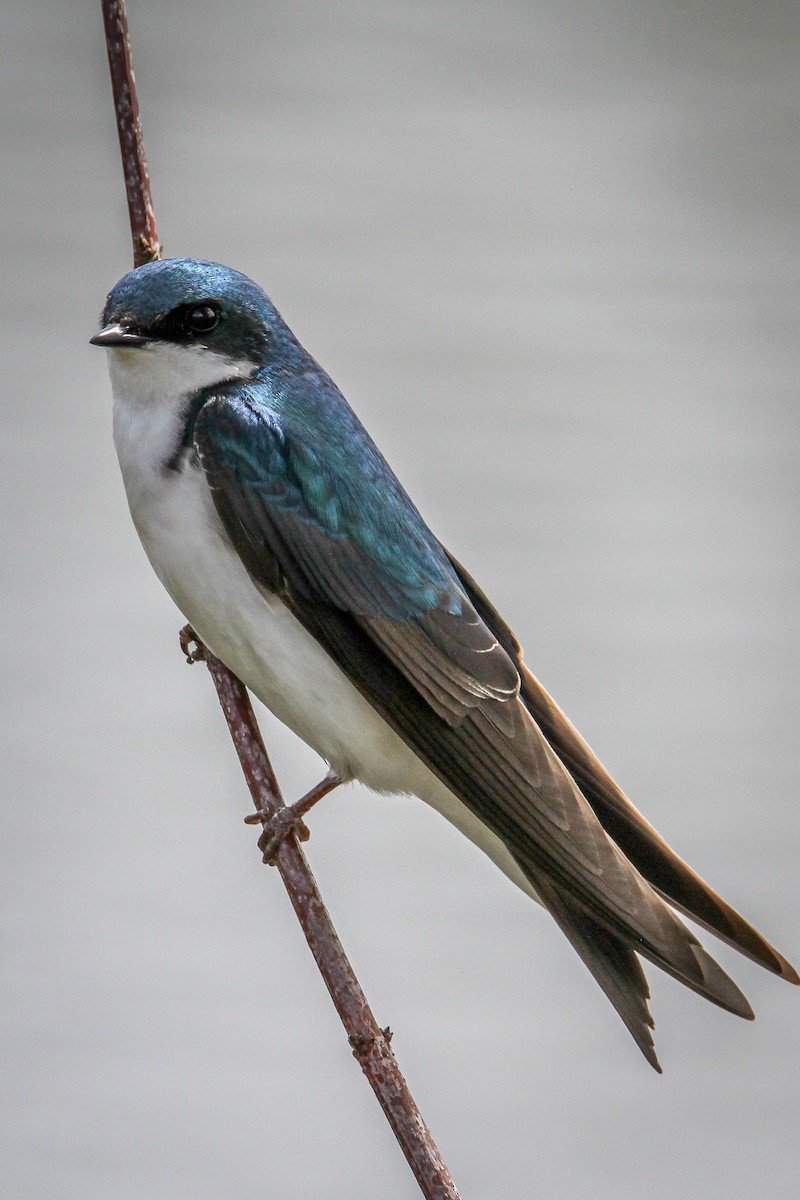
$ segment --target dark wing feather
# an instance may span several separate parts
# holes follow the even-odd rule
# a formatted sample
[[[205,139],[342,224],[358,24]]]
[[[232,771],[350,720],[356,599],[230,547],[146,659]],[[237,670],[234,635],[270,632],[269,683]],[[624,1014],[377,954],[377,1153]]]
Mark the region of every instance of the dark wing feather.
[[[790,963],[683,861],[631,803],[562,711],[524,664],[521,649],[513,634],[476,583],[454,557],[449,557],[474,606],[513,660],[521,676],[521,697],[547,739],[578,785],[606,831],[651,885],[675,907],[748,957],[792,983],[800,983],[800,977]]]
[[[228,394],[208,400],[198,416],[194,439],[221,519],[253,577],[281,594],[288,606],[374,707],[454,793],[502,840],[570,937],[645,1051],[642,978],[630,959],[634,950],[716,1003],[742,1016],[753,1016],[745,998],[605,832],[593,810],[518,692],[519,646],[465,573],[458,575],[425,527],[412,527],[417,510],[406,511],[416,541],[413,555],[386,517],[376,493],[373,512],[359,514],[363,521],[383,522],[383,538],[394,539],[405,557],[392,566],[381,558],[372,527],[348,525],[335,505],[336,481],[307,480],[290,435],[246,397]],[[437,581],[432,599],[430,577]]]
[[[477,709],[456,726],[435,719],[424,699],[386,657],[375,653],[375,645],[351,618],[335,609],[294,599],[291,608],[366,698],[440,778],[507,846],[536,889],[544,876],[589,919],[700,994],[741,1017],[753,1016],[745,997],[607,837],[588,806],[521,704],[514,703],[516,727],[512,737],[503,734]]]

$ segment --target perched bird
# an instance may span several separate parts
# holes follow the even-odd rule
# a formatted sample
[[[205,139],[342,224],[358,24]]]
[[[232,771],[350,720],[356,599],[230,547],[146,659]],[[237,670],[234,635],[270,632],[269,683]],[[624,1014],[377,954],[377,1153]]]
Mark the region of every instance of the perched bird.
[[[478,585],[434,536],[334,383],[295,338],[263,291],[247,277],[224,266],[190,258],[147,263],[125,276],[110,292],[94,344],[107,348],[114,401],[114,437],[132,517],[154,570],[201,640],[286,724],[321,755],[332,770],[304,807],[341,781],[358,780],[376,792],[414,794],[434,807],[475,843],[520,887],[549,911],[612,1002],[649,1062],[658,1070],[642,957],[733,1014],[752,1018],[747,999],[672,910],[678,909],[750,958],[795,984],[800,980],[791,965],[680,859],[635,809],[523,662],[519,642]]]

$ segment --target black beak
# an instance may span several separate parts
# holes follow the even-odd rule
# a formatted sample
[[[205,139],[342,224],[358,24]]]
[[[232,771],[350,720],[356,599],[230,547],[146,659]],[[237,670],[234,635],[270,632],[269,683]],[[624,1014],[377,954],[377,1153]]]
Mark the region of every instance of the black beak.
[[[111,323],[90,339],[90,344],[106,348],[113,347],[121,347],[132,348],[148,344],[152,339],[146,336],[134,333],[119,323]]]

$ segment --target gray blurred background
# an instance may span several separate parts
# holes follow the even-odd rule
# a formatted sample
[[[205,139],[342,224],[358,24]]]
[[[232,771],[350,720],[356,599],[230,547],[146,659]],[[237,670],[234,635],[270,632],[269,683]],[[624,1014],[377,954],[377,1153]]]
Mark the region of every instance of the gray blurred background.
[[[800,957],[798,846],[796,471],[800,8],[795,0],[579,0],[445,4],[131,0],[130,18],[159,228],[168,253],[221,259],[261,281],[302,340],[336,378],[437,532],[483,583],[524,641],[527,659],[652,822],[796,963]],[[1,1192],[14,1200],[180,1200],[416,1197],[417,1189],[354,1062],[276,876],[259,865],[243,782],[205,671],[184,667],[175,641],[181,619],[149,570],[130,523],[112,449],[105,356],[87,345],[107,290],[129,268],[129,239],[98,3],[7,0],[2,9],[4,490],[2,941]],[[798,1195],[800,995],[724,948],[715,946],[758,1010],[756,1025],[735,1021],[651,969],[663,1079],[656,1078],[557,929],[464,840],[417,801],[378,799],[352,787],[314,812],[309,856],[344,942],[465,1198],[788,1200]],[[315,757],[265,714],[265,732],[288,797],[300,795],[321,773]]]

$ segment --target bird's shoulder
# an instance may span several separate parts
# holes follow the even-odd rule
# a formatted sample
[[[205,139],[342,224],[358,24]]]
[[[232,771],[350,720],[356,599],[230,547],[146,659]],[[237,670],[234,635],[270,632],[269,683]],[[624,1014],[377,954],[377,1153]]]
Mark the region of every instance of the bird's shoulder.
[[[358,558],[352,566],[373,576],[378,599],[385,588],[403,596],[400,606],[378,603],[376,611],[404,618],[439,608],[457,612],[465,596],[449,558],[355,414],[335,387],[318,378],[291,380],[258,380],[232,384],[210,393],[197,414],[193,436],[212,489],[236,490],[251,506],[261,505],[265,514],[315,540],[321,553]]]

